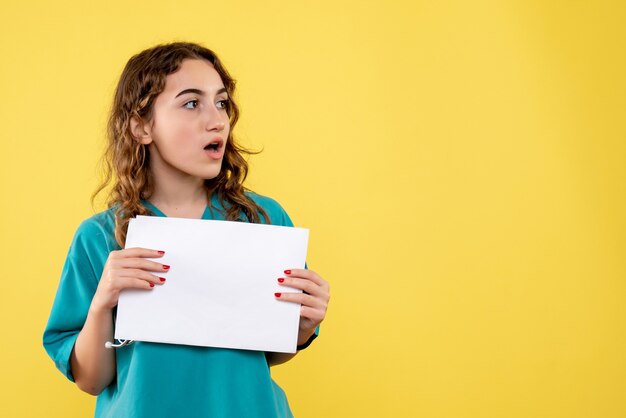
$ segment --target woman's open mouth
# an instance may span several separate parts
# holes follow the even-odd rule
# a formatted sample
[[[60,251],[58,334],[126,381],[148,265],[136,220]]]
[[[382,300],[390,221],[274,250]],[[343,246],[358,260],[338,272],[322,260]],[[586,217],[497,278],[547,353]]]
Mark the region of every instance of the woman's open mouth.
[[[204,149],[208,156],[213,159],[221,159],[223,155],[224,145],[224,141],[220,138],[215,138],[209,143],[204,147]]]

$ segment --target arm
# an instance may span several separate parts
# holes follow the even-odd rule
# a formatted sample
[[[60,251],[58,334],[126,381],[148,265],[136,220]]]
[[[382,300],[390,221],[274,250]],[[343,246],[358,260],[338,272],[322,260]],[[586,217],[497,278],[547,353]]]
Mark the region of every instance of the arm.
[[[270,352],[266,352],[265,354],[267,362],[270,367],[284,363],[295,357],[297,353],[284,353]]]
[[[159,258],[164,254],[157,251],[140,248],[131,248],[110,253],[106,263],[97,289],[90,306],[87,318],[75,342],[70,359],[72,374],[77,385],[82,390],[93,395],[98,395],[113,381],[116,372],[115,349],[105,348],[105,342],[113,340],[113,329],[112,310],[117,305],[120,292],[124,289],[132,288],[149,290],[154,288],[155,284],[163,284],[164,280],[148,272],[166,272],[170,268],[145,258]]]
[[[99,395],[105,387],[109,385],[115,376],[115,350],[105,348],[105,342],[113,340],[113,332],[112,309],[96,309],[92,304],[85,323],[78,336],[71,355],[71,367],[74,379],[78,387],[83,391],[95,396]]]

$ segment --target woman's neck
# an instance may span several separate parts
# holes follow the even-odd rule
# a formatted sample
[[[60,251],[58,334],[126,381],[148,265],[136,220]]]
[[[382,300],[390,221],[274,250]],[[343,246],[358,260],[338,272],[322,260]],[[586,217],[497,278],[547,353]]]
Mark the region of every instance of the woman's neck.
[[[154,187],[153,192],[148,200],[166,215],[169,217],[201,218],[205,210],[208,203],[208,198],[203,179],[187,176],[169,176],[161,172],[160,175],[153,172]]]

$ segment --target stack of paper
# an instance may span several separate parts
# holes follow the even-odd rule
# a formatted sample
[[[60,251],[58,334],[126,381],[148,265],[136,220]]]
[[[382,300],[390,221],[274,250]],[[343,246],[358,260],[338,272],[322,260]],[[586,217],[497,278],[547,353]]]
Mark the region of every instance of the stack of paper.
[[[165,284],[156,286],[150,290],[126,290],[120,295],[116,321],[115,338],[155,342],[291,353],[296,351],[300,305],[277,300],[274,292],[301,292],[278,284],[277,279],[284,276],[283,270],[294,268],[304,268],[309,234],[307,229],[237,222],[142,216],[130,220],[125,248],[139,247],[165,251],[164,257],[153,260],[172,266],[166,273],[152,273],[166,278]]]

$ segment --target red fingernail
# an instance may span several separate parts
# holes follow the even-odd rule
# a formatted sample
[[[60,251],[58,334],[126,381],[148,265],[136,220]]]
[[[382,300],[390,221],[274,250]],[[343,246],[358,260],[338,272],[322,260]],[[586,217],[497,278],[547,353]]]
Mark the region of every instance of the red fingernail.
[[[171,267],[168,265],[163,265],[163,269],[166,270],[167,270]]]
[[[288,275],[291,274],[291,270],[285,270],[284,273]]]
[[[155,284],[154,283],[150,283],[150,286],[151,288],[155,286]]]
[[[162,255],[166,252],[163,251],[158,251],[159,254]]]
[[[165,282],[167,280],[165,278],[161,277],[159,277],[159,278],[161,282]]]
[[[281,293],[275,293],[276,298],[277,297],[281,297]]]
[[[285,279],[283,278],[278,278],[278,282],[281,283],[283,283]]]

